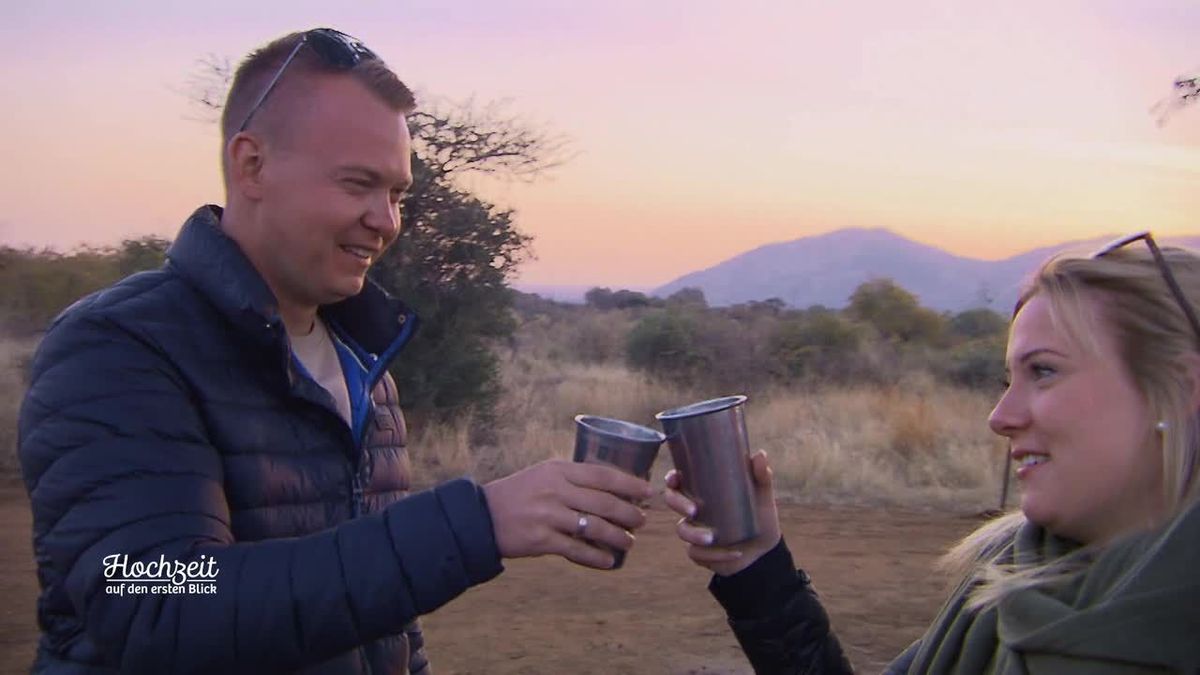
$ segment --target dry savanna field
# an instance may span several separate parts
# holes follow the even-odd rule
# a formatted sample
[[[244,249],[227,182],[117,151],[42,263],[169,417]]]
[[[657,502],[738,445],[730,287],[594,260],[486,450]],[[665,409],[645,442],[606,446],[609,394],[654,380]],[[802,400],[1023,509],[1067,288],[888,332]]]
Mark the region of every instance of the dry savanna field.
[[[756,394],[746,405],[751,446],[768,450],[781,494],[783,529],[799,563],[811,573],[853,662],[863,672],[876,671],[921,633],[941,602],[949,582],[932,568],[939,553],[980,523],[978,512],[996,507],[1003,468],[1003,444],[987,430],[986,415],[993,402],[989,394],[951,387],[916,373],[887,388],[863,386],[814,390],[779,389]],[[648,523],[624,569],[612,573],[586,570],[557,559],[512,560],[498,580],[472,590],[424,620],[430,652],[438,673],[750,673],[716,603],[706,594],[707,573],[689,563],[673,534],[674,518],[659,504],[651,504]],[[730,392],[690,389],[657,381],[613,363],[587,364],[510,353],[503,358],[504,391],[494,445],[472,447],[467,421],[454,426],[412,429],[411,447],[416,473],[424,484],[466,474],[485,480],[546,458],[571,455],[574,415],[585,412],[652,425],[655,411]],[[0,490],[0,591],[7,600],[0,612],[0,672],[26,672],[38,636],[33,614],[37,588],[30,546],[30,521],[25,495],[15,472],[13,423],[22,387],[21,371],[33,342],[8,340],[2,343],[0,385],[5,480]],[[663,451],[653,473],[658,482],[670,467],[669,452]]]

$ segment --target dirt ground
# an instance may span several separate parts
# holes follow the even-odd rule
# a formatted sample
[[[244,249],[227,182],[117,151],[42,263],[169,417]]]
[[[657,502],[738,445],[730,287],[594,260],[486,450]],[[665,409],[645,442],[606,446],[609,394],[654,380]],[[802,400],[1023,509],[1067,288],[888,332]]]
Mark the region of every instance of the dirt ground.
[[[500,578],[468,592],[424,620],[428,647],[437,675],[608,673],[682,674],[752,673],[706,586],[709,575],[689,562],[673,533],[674,519],[663,507],[654,508],[623,570],[608,572],[585,570],[558,559],[510,560]],[[923,631],[948,591],[946,580],[931,571],[931,562],[952,542],[980,523],[975,517],[948,513],[785,505],[780,509],[785,535],[798,561],[812,576],[848,654],[859,672],[877,672]],[[28,672],[36,642],[35,605],[37,587],[30,547],[30,517],[21,485],[8,483],[0,488],[0,673]]]

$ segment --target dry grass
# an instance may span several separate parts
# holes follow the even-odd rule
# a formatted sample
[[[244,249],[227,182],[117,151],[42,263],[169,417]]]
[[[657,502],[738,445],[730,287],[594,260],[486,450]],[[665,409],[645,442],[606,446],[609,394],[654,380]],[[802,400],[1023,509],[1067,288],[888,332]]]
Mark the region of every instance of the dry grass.
[[[747,422],[752,446],[769,452],[781,495],[794,500],[919,506],[948,505],[977,509],[996,504],[1003,465],[1003,445],[986,427],[986,416],[993,402],[989,395],[943,386],[926,377],[914,377],[888,390],[864,387],[810,392],[778,390],[747,403]],[[434,481],[465,473],[485,481],[551,457],[569,457],[573,447],[573,416],[583,413],[614,417],[656,427],[653,416],[659,410],[728,393],[681,390],[615,365],[593,365],[518,358],[505,365],[506,396],[501,405],[497,446],[469,448],[466,423],[452,429],[429,429],[411,439],[419,476]],[[665,445],[653,474],[658,481],[671,465]]]
[[[948,387],[920,375],[887,390],[869,387],[807,391],[779,389],[747,403],[747,421],[752,447],[768,450],[781,494],[793,500],[919,506],[951,504],[967,508],[994,507],[1001,478],[1004,445],[986,428],[986,416],[994,400],[985,394]],[[465,474],[486,481],[548,458],[570,456],[573,448],[575,414],[591,414],[613,417],[656,427],[653,414],[663,409],[734,392],[689,390],[651,379],[615,364],[585,364],[524,355],[505,361],[503,375],[506,393],[499,405],[496,446],[471,447],[468,423],[415,430],[410,441],[418,479],[423,486]],[[36,343],[29,339],[0,338],[0,472],[15,474],[16,419],[24,384],[22,371]],[[665,445],[653,473],[658,482],[672,464]]]
[[[595,365],[519,357],[505,363],[503,373],[505,394],[500,403],[497,416],[500,425],[495,446],[469,448],[467,420],[450,429],[435,427],[415,432],[409,444],[422,482],[442,480],[455,475],[471,475],[481,480],[495,478],[545,459],[571,457],[574,441],[574,415],[593,414],[654,426],[654,414],[681,401],[681,392],[672,387],[611,364]],[[663,451],[654,473],[661,477],[670,466]]]
[[[781,493],[800,500],[916,505],[953,504],[974,507],[995,506],[1003,469],[1003,442],[989,431],[985,421],[993,401],[985,394],[948,387],[924,378],[914,378],[890,389],[856,388],[810,393],[782,392],[747,405],[747,421],[752,443],[769,451]]]
[[[31,338],[17,338],[0,335],[0,473],[14,474],[19,470],[16,455],[17,431],[17,418],[21,401],[25,387],[24,371],[36,346],[36,340]]]

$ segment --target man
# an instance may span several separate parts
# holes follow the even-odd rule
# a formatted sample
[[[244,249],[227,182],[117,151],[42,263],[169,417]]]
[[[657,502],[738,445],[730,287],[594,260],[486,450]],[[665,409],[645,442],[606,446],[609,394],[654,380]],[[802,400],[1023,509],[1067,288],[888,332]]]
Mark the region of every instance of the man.
[[[500,558],[556,554],[590,567],[608,568],[613,558],[603,547],[627,549],[645,516],[630,501],[650,495],[649,484],[607,468],[552,460],[481,487],[464,478],[409,497],[409,464],[395,386],[386,369],[415,330],[416,318],[364,276],[400,231],[398,203],[412,179],[406,115],[415,105],[409,89],[363,44],[337,31],[319,29],[284,37],[255,52],[239,67],[222,119],[226,207],[203,206],[184,224],[161,269],[136,275],[77,303],[54,322],[38,350],[20,420],[20,459],[34,514],[34,543],[40,582],[38,672],[223,672],[420,673],[429,671],[416,618],[501,572]]]

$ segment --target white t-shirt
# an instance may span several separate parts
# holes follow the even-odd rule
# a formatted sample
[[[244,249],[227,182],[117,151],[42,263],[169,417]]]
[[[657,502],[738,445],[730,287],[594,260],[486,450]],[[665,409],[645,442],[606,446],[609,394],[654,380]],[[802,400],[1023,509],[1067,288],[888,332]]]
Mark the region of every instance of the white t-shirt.
[[[352,417],[350,401],[343,371],[334,345],[327,327],[321,319],[317,318],[309,334],[301,336],[289,334],[293,352],[314,379],[333,396],[338,412],[348,424],[352,424]]]

